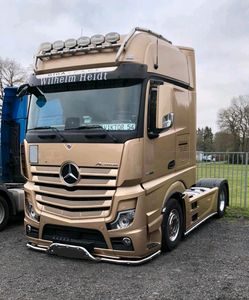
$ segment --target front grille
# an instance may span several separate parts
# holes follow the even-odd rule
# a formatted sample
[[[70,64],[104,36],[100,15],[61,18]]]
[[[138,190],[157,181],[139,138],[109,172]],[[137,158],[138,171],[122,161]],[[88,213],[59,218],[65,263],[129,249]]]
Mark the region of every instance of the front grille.
[[[67,226],[52,225],[48,224],[44,226],[42,237],[43,239],[55,242],[81,246],[88,248],[90,247],[103,248],[107,249],[107,245],[103,236],[98,230],[88,229],[73,227],[65,227]]]
[[[60,166],[31,166],[32,180],[35,184],[34,187],[34,191],[36,194],[36,201],[40,204],[44,206],[44,211],[70,218],[105,217],[109,215],[112,202],[116,189],[118,169],[114,168],[79,167],[80,173],[80,180],[74,187],[68,187],[60,177]]]

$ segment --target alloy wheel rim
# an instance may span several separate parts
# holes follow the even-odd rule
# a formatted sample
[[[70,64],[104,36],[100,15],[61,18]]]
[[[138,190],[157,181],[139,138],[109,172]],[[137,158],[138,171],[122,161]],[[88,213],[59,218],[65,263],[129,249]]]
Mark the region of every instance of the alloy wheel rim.
[[[226,201],[225,192],[223,189],[220,194],[219,208],[221,212],[225,209],[225,205]]]
[[[5,211],[2,203],[0,201],[0,225],[3,221],[5,216]]]
[[[171,242],[174,242],[177,238],[179,233],[180,227],[180,221],[179,212],[175,209],[174,209],[170,212],[168,220],[168,235]]]

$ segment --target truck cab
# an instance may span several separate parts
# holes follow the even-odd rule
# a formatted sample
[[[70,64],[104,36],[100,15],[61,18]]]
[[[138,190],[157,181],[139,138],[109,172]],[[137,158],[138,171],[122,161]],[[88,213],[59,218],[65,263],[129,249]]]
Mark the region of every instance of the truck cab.
[[[23,168],[23,173],[27,180],[25,187],[25,226],[29,248],[59,255],[87,258],[97,261],[107,261],[136,264],[146,261],[159,254],[163,250],[172,250],[179,242],[183,234],[188,232],[209,217],[218,213],[220,185],[224,191],[224,210],[227,203],[227,183],[223,181],[216,186],[196,188],[196,163],[195,159],[196,131],[196,94],[194,49],[176,46],[159,34],[143,28],[135,28],[130,34],[123,36],[116,33],[81,38],[42,44],[35,61],[34,73],[24,90],[29,94],[29,108],[26,137],[24,141],[25,157]]]

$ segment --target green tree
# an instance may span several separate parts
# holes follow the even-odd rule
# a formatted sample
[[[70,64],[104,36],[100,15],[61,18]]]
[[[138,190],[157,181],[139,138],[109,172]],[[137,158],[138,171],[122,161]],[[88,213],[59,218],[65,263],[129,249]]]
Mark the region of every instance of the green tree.
[[[220,110],[218,114],[218,124],[221,130],[232,135],[233,137],[233,151],[241,151],[243,152],[248,150],[249,130],[249,94],[244,96],[240,96],[232,99],[231,104],[228,108]]]
[[[197,131],[197,150],[199,151],[208,152],[212,152],[214,149],[214,140],[213,142],[214,136],[210,127],[206,126],[205,128],[198,128]]]
[[[218,131],[220,132],[216,132],[214,136],[214,151],[217,152],[232,152],[234,148],[233,141],[233,135],[230,133],[229,133],[222,131]]]
[[[23,83],[27,80],[27,73],[23,67],[18,63],[14,60],[10,59],[2,59],[0,56],[0,100],[2,100],[3,96],[3,91],[6,86],[13,86],[17,85],[17,86]]]

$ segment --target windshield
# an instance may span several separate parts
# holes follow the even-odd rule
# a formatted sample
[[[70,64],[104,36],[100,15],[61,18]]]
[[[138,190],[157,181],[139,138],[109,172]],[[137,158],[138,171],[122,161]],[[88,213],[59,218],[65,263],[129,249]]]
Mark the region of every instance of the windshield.
[[[107,131],[128,132],[133,132],[137,129],[139,109],[141,94],[141,83],[133,83],[122,80],[114,87],[109,85],[91,88],[78,90],[58,91],[49,89],[49,93],[43,88],[41,95],[32,95],[31,98],[27,130],[56,128],[57,131],[77,130],[81,133],[86,128],[95,128],[101,127]]]

